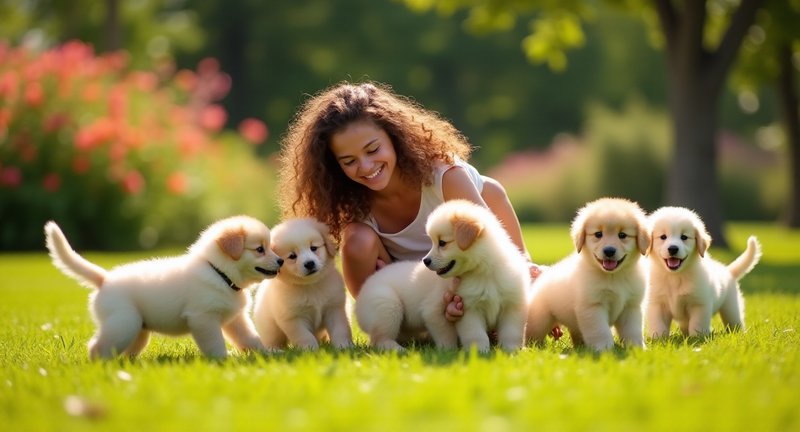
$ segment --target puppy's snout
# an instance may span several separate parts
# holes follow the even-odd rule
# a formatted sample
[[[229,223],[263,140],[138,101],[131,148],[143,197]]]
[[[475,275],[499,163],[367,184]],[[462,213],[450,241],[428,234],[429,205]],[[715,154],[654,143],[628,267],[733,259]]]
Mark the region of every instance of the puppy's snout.
[[[307,261],[304,263],[304,267],[308,270],[314,270],[316,265],[314,261]]]
[[[673,256],[677,254],[679,249],[677,246],[673,245],[672,245],[667,248],[668,252],[671,256]]]
[[[423,262],[426,267],[430,267],[431,262],[432,262],[431,258],[427,257],[426,256],[423,260]]]
[[[616,253],[616,249],[613,247],[608,246],[610,247],[605,247],[603,250],[603,254],[607,257],[609,258],[613,257]]]
[[[284,261],[282,258],[278,258],[276,261],[276,262],[279,268],[280,267],[283,265]]]

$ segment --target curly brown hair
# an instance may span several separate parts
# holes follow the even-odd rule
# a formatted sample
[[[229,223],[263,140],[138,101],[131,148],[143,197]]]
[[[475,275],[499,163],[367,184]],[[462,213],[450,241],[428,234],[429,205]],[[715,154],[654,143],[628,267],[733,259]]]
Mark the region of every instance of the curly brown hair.
[[[389,85],[375,82],[352,84],[345,81],[324,90],[306,101],[289,126],[281,145],[278,187],[278,200],[283,217],[308,216],[315,217],[329,226],[333,237],[340,242],[342,229],[349,223],[364,219],[370,212],[369,189],[347,178],[329,147],[332,135],[340,131],[352,122],[368,119],[385,130],[394,146],[397,157],[397,168],[404,181],[428,185],[432,183],[434,167],[439,160],[452,165],[456,157],[467,161],[472,149],[464,135],[439,114],[426,109],[409,98],[395,94]]]

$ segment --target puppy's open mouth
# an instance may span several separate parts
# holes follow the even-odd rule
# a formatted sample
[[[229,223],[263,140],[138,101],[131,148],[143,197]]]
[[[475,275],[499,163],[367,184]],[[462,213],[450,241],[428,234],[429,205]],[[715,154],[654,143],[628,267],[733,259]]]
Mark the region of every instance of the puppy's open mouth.
[[[624,261],[625,257],[623,257],[623,258],[619,260],[607,259],[598,260],[602,267],[605,271],[613,271],[617,269],[621,264]]]
[[[256,266],[258,267],[255,267],[255,270],[267,276],[274,276],[278,274],[278,271],[276,270],[270,270],[260,267]]]
[[[669,269],[673,271],[678,270],[681,266],[683,262],[684,261],[678,258],[671,257],[664,260],[667,267]]]
[[[451,270],[452,270],[455,265],[455,260],[453,260],[446,266],[440,269],[436,270],[437,275],[443,275],[447,273]]]

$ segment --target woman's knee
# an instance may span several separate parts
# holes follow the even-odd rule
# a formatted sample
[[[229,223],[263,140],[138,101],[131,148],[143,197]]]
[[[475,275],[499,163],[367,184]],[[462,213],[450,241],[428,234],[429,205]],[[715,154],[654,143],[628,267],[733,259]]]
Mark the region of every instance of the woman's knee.
[[[362,256],[369,251],[374,251],[376,254],[379,250],[380,239],[374,229],[366,224],[357,222],[348,224],[344,229],[342,235],[342,239],[341,252],[344,257],[352,256],[356,254]]]
[[[483,179],[484,182],[483,187],[481,194],[484,199],[487,203],[492,202],[502,202],[508,200],[507,192],[501,183],[494,179],[493,178],[484,176]]]

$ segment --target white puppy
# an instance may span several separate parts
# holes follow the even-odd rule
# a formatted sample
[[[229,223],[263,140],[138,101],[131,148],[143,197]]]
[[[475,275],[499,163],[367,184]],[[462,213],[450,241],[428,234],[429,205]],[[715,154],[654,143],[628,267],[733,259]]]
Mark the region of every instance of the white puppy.
[[[602,198],[587,204],[579,210],[571,226],[571,235],[577,252],[543,271],[533,284],[526,332],[528,340],[541,344],[554,325],[561,324],[568,327],[574,346],[586,344],[598,352],[614,347],[612,325],[625,345],[644,347],[642,306],[646,287],[646,264],[638,258],[647,251],[650,242],[644,213],[637,203],[618,198]]]
[[[531,283],[527,261],[511,240],[500,222],[487,208],[465,200],[452,200],[444,203],[435,209],[428,218],[426,230],[432,241],[432,250],[422,259],[429,272],[419,263],[395,263],[384,268],[366,281],[356,302],[356,312],[359,324],[369,336],[372,344],[383,348],[400,349],[395,339],[403,332],[428,332],[439,348],[454,348],[458,338],[466,349],[475,345],[481,352],[490,350],[489,330],[497,330],[499,346],[507,350],[519,349],[523,344],[525,320],[525,289]],[[456,292],[463,298],[464,316],[454,326],[445,319],[443,294],[454,285],[444,278],[460,277]]]
[[[184,255],[136,262],[114,268],[108,271],[88,261],[73,250],[55,221],[45,224],[46,242],[55,266],[87,287],[97,289],[90,295],[90,308],[99,329],[88,345],[91,358],[111,358],[118,354],[137,355],[147,345],[151,331],[175,336],[190,332],[203,354],[215,358],[227,357],[225,337],[241,350],[263,350],[247,311],[250,297],[243,288],[277,274],[283,260],[269,250],[270,231],[263,223],[246,215],[219,220],[206,229]]]
[[[346,296],[343,279],[335,264],[336,247],[330,238],[327,226],[313,218],[298,218],[285,221],[273,228],[271,247],[285,262],[277,278],[262,282],[256,298],[254,316],[254,323],[264,345],[269,348],[281,348],[290,342],[293,346],[308,349],[318,349],[319,341],[328,339],[336,348],[347,348],[353,346],[350,323],[345,310]]]
[[[749,237],[746,251],[727,266],[711,258],[707,252],[711,239],[700,217],[689,209],[678,207],[662,207],[650,216],[651,231],[653,242],[650,254],[650,285],[647,304],[647,322],[650,336],[656,338],[668,336],[672,320],[677,321],[683,334],[691,336],[710,334],[712,316],[718,311],[724,325],[730,329],[744,328],[744,302],[737,282],[754,268],[760,259],[761,247],[756,237]]]

